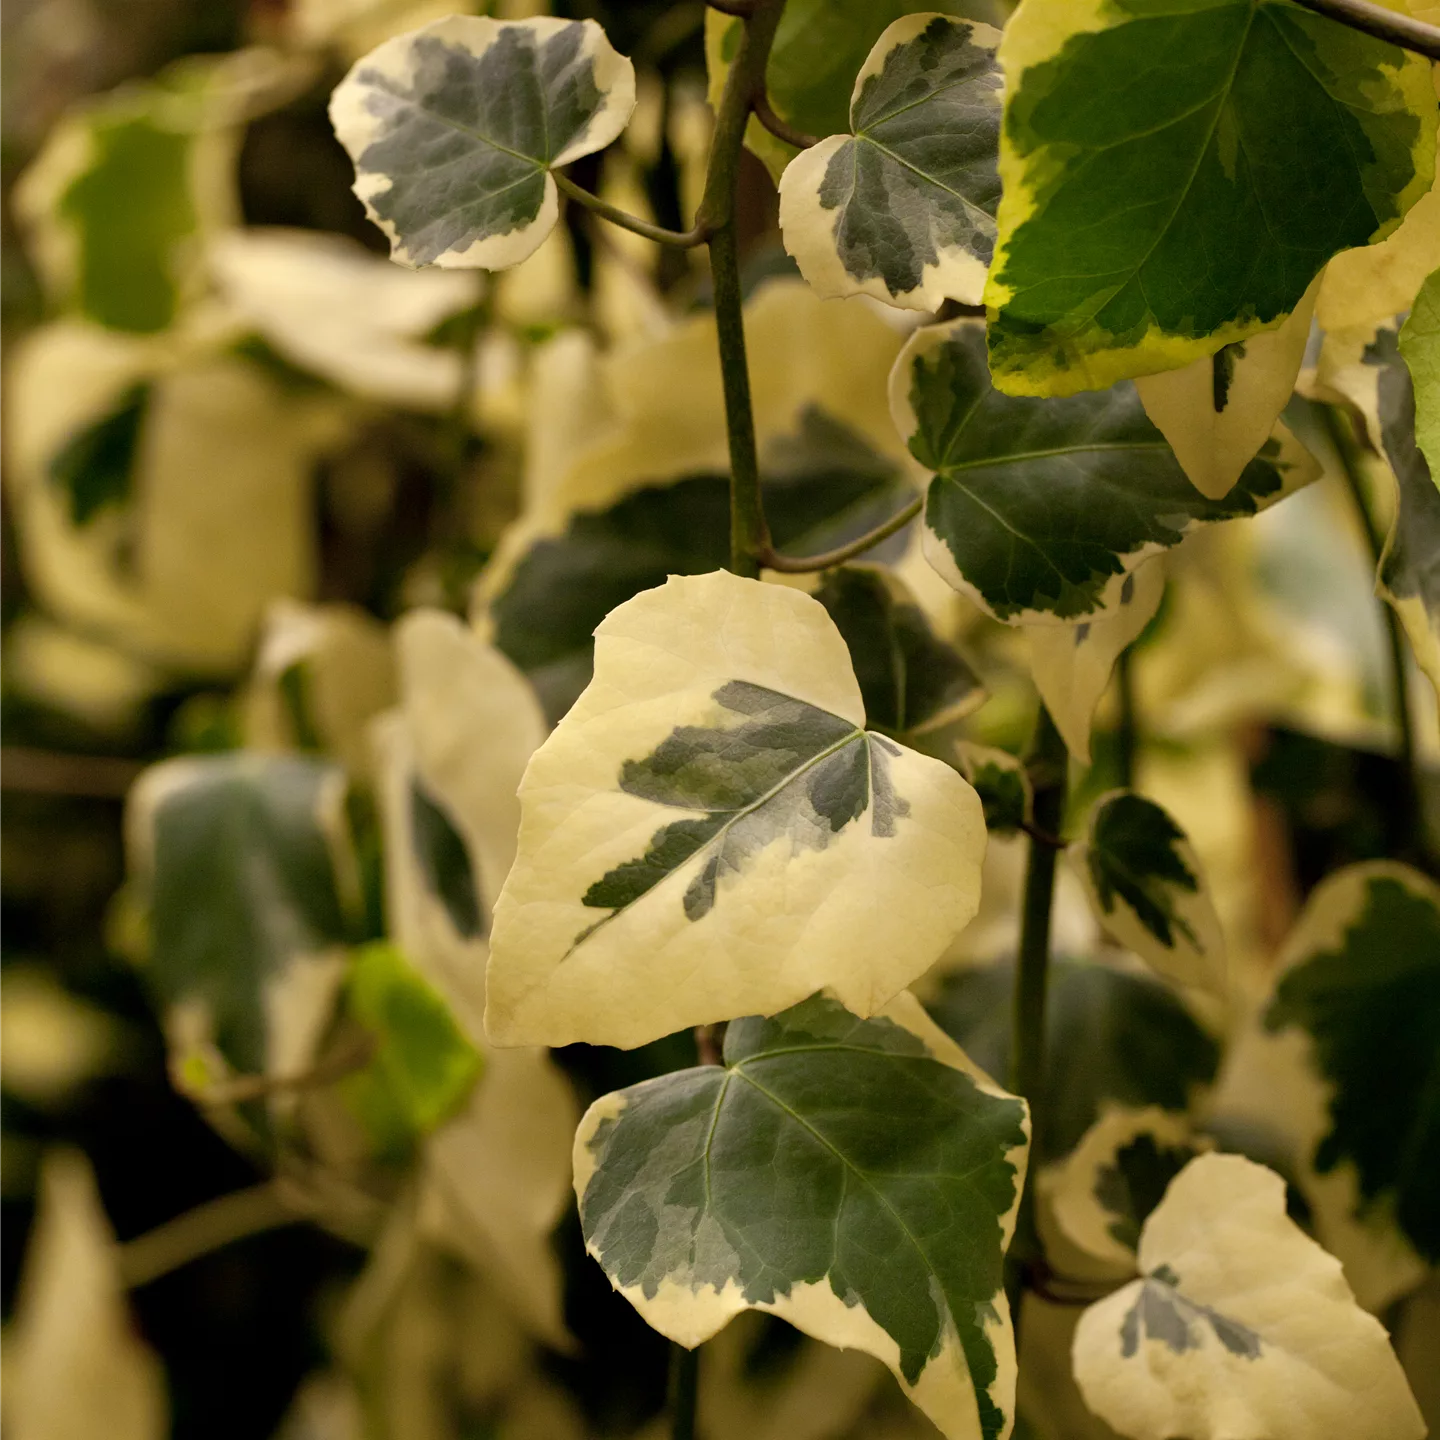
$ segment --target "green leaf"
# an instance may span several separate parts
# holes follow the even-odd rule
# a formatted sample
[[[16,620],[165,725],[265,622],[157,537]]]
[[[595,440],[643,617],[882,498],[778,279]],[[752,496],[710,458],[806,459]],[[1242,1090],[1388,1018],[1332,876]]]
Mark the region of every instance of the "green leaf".
[[[1061,960],[1052,965],[1046,1028],[1047,1068],[1041,1103],[1036,1105],[1035,1161],[1048,1165],[1072,1152],[1109,1105],[1136,1110],[1151,1106],[1184,1114],[1217,1076],[1221,1048],[1170,989],[1145,976]],[[990,1073],[1006,1074],[1009,1056],[1012,966],[969,969],[948,977],[931,1011],[938,1023]]]
[[[1033,803],[1033,786],[1024,764],[1015,756],[1005,751],[971,742],[956,741],[956,754],[960,769],[980,796],[987,828],[992,835],[1016,832],[1029,821]]]
[[[999,1089],[926,1019],[907,994],[870,1021],[818,995],[773,1018],[735,1020],[726,1031],[724,1066],[684,1070],[603,1098],[589,1109],[576,1136],[575,1174],[586,1244],[616,1286],[657,1330],[692,1348],[745,1308],[766,1309],[827,1343],[859,1347],[887,1362],[912,1398],[950,1440],[997,1440],[1010,1431],[1016,1363],[1001,1270],[1023,1184],[1028,1135],[1025,1103]]]
[[[890,388],[895,421],[916,459],[934,474],[926,507],[926,556],[943,576],[1002,621],[1053,621],[1092,618],[1119,604],[1127,578],[1147,557],[1176,545],[1197,526],[1259,512],[1319,473],[1309,458],[1289,437],[1268,443],[1223,501],[1208,500],[1192,486],[1169,446],[1146,416],[1133,384],[1048,402],[1005,395],[991,386],[982,323],[963,320],[918,331],[897,360]]]
[[[1281,0],[1026,0],[1007,26],[1000,53],[1007,95],[1000,164],[1003,187],[997,253],[987,289],[991,355],[997,384],[1009,393],[1061,395],[1187,364],[1285,320],[1331,255],[1386,237],[1429,186],[1434,173],[1436,106],[1427,61]]]
[[[922,972],[975,914],[985,835],[979,800],[954,769],[865,730],[863,703],[844,641],[822,606],[802,591],[717,573],[674,578],[613,610],[597,631],[595,679],[531,761],[522,783],[519,852],[495,908],[488,976],[487,1032],[500,1043],[639,1045],[687,1026],[782,1008],[826,985],[856,1013],[871,1014]]]
[[[1000,75],[994,52],[1000,38],[998,30],[920,13],[897,21],[882,34],[856,78],[847,134],[835,134],[802,153],[787,167],[780,185],[781,224],[786,246],[817,293],[829,297],[866,293],[906,309],[933,310],[947,298],[978,304],[994,245],[999,186],[996,164],[1000,118]]]
[[[1210,1143],[1196,1136],[1186,1115],[1151,1106],[1138,1110],[1109,1106],[1066,1160],[1042,1173],[1038,1184],[1064,1237],[1088,1256],[1109,1265],[1126,1278],[1135,1272],[1135,1256],[1144,1222],[1159,1204],[1171,1180]]]
[[[1280,1176],[1240,1156],[1209,1154],[1193,1159],[1172,1183],[1141,1232],[1138,1257],[1142,1277],[1087,1309],[1080,1322],[1073,1346],[1075,1376],[1089,1407],[1121,1434],[1140,1440],[1251,1435],[1277,1440],[1420,1440],[1428,1432],[1382,1324],[1357,1306],[1338,1261],[1302,1232],[1285,1213],[1285,1185]]]
[[[642,591],[663,583],[669,574],[706,574],[728,563],[729,489],[728,474],[696,474],[633,488],[604,510],[576,510],[559,535],[538,538],[517,562],[489,605],[496,646],[532,678],[552,720],[560,719],[591,677],[594,629],[612,609]],[[785,551],[808,553],[855,538],[892,516],[913,494],[895,462],[875,451],[860,434],[817,407],[804,409],[795,435],[775,437],[762,453],[765,504],[774,542]]]
[[[894,735],[914,734],[934,729],[964,716],[984,702],[985,693],[980,681],[962,655],[934,633],[925,615],[903,582],[891,571],[882,567],[849,565],[827,573],[815,594],[847,643],[870,727]]]
[[[1428,461],[1432,478],[1440,475],[1440,269],[1426,279],[1400,332],[1399,347],[1413,382],[1416,414],[1415,427],[1416,443]]]
[[[1085,841],[1071,849],[1072,860],[1099,924],[1119,943],[1144,959],[1157,973],[1179,984],[1201,986],[1222,997],[1227,994],[1225,949],[1219,919],[1194,850],[1182,830],[1160,805],[1138,794],[1121,789],[1099,799],[1091,811]]]
[[[48,478],[68,496],[70,521],[78,527],[87,525],[107,507],[121,507],[131,498],[137,453],[151,396],[151,385],[143,381],[126,389],[109,412],[71,435],[51,457],[47,466]]]
[[[1308,1162],[1319,1176],[1353,1166],[1361,1215],[1393,1219],[1419,1254],[1433,1264],[1440,1260],[1440,1216],[1434,1202],[1440,1171],[1440,1031],[1434,1021],[1440,1010],[1440,887],[1406,866],[1378,862],[1349,868],[1331,877],[1313,895],[1287,946],[1282,974],[1264,1019],[1268,1031],[1299,1030],[1310,1038],[1309,1063],[1328,1090],[1327,1119]]]
[[[442,997],[392,944],[380,942],[362,947],[355,953],[347,983],[348,1011],[372,1037],[373,1053],[365,1068],[340,1082],[340,1092],[383,1154],[405,1154],[417,1138],[433,1131],[461,1108],[482,1071],[482,1056],[459,1027]]]
[[[558,216],[558,190],[550,172],[611,143],[627,125],[635,103],[634,67],[613,50],[596,22],[541,18],[512,22],[453,15],[385,42],[355,65],[331,98],[330,121],[357,168],[355,191],[391,243],[393,259],[405,265],[503,269],[529,257],[552,229]]]
[[[149,769],[132,790],[127,821],[131,870],[149,907],[151,947],[147,974],[160,998],[192,1041],[213,1046],[240,1072],[296,1074],[305,1068],[340,979],[339,948],[349,936],[335,864],[343,821],[344,774],[337,767],[311,758],[267,756],[243,753],[169,760]]]

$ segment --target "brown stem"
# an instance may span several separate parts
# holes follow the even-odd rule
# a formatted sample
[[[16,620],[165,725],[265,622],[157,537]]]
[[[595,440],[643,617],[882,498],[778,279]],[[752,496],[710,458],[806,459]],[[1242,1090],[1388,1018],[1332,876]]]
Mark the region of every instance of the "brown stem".
[[[791,125],[775,112],[765,90],[761,89],[753,97],[752,104],[754,116],[764,128],[787,144],[801,150],[810,148],[819,143],[817,138]]]
[[[262,1099],[275,1094],[292,1093],[321,1088],[364,1068],[373,1056],[375,1043],[366,1033],[317,1062],[310,1070],[291,1075],[240,1075],[208,1086],[193,1098],[202,1106],[229,1106]]]
[[[780,573],[800,574],[817,572],[835,567],[865,552],[911,523],[922,512],[924,497],[917,496],[887,521],[856,540],[826,552],[806,557],[789,557],[778,552],[769,543],[761,549],[758,557],[762,566]]]
[[[1303,7],[1343,25],[1426,57],[1434,61],[1440,61],[1440,28],[1364,0],[1295,0]]]
[[[653,242],[680,248],[693,248],[707,242],[713,233],[711,227],[698,222],[690,231],[678,232],[652,224],[613,205],[573,182],[563,171],[552,171],[558,189],[571,200],[616,225]]]

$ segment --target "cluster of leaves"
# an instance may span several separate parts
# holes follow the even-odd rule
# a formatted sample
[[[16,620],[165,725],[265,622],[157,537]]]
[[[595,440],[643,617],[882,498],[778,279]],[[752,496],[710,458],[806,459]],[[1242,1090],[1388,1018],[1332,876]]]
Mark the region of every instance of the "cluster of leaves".
[[[1419,1438],[1426,1422],[1377,1313],[1435,1284],[1440,898],[1425,779],[1440,760],[1440,272],[1435,73],[1419,56],[1286,0],[957,3],[932,13],[864,0],[756,0],[703,21],[715,131],[684,75],[652,68],[674,36],[657,20],[640,74],[593,19],[435,14],[433,5],[295,4],[280,45],[189,64],[67,117],[16,196],[58,317],[28,335],[12,366],[9,482],[26,578],[38,602],[11,682],[112,725],[180,678],[234,688],[210,727],[196,695],[126,799],[127,878],[109,926],[160,1016],[172,1084],[267,1174],[261,1223],[307,1217],[367,1254],[285,1435],[643,1434],[655,1404],[611,1405],[576,1358],[576,1267],[554,1243],[572,1196],[585,1249],[645,1323],[681,1347],[706,1346],[703,1433],[1190,1436]],[[116,1252],[83,1159],[57,1148],[42,1162],[42,1213],[13,1340],[16,1433],[150,1440],[167,1422],[154,1359],[124,1327],[123,1288],[156,1264],[145,1240]],[[1306,899],[1252,835],[1246,747],[1281,724],[1400,756],[1398,843],[1329,873]],[[241,225],[237,153],[258,120],[331,83],[335,54],[354,61],[328,102],[360,199],[398,267],[334,235]],[[422,536],[391,583],[339,604],[313,509],[350,538],[398,522],[404,493],[377,455],[402,444],[460,534]],[[788,271],[735,292],[735,187],[741,138],[772,171]],[[679,215],[659,214],[642,181],[669,165]],[[1356,575],[1384,604],[1355,641]],[[657,238],[680,253],[669,270],[640,258]]]

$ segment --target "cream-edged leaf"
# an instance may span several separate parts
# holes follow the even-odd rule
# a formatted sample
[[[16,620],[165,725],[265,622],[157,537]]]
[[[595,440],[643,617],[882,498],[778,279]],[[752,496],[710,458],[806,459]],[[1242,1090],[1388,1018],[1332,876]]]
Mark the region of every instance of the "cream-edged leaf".
[[[1001,1272],[1024,1179],[1029,1134],[1025,1103],[1001,1090],[928,1020],[914,998],[903,994],[871,1020],[859,1020],[834,1001],[818,995],[773,1018],[733,1021],[726,1034],[724,1064],[678,1072],[602,1098],[586,1114],[575,1139],[575,1182],[588,1249],[649,1323],[678,1343],[694,1347],[748,1307],[770,1311],[826,1343],[862,1349],[882,1359],[948,1440],[1002,1440],[1013,1424],[1015,1352]]]
[[[1270,437],[1275,424],[1292,395],[1306,350],[1319,282],[1318,278],[1281,326],[1228,345],[1177,370],[1138,377],[1134,383],[1149,417],[1169,442],[1189,478],[1206,498],[1218,500],[1227,495]]]
[[[454,348],[424,344],[424,338],[447,319],[477,303],[476,275],[435,269],[419,273],[403,271],[346,237],[313,231],[252,227],[220,235],[208,248],[208,265],[224,298],[236,313],[286,360],[358,396],[431,412],[453,408],[462,382],[463,361]]]
[[[331,1012],[343,972],[343,945],[352,933],[343,900],[348,857],[344,815],[345,776],[337,766],[316,759],[239,753],[168,760],[147,770],[130,792],[125,819],[130,874],[148,913],[150,946],[146,975],[163,1007],[182,1084],[201,1091],[208,1075],[187,1076],[186,1060],[212,1049],[238,1072],[291,1076],[307,1069]]]
[[[1009,393],[1063,395],[1181,366],[1284,322],[1332,255],[1388,236],[1431,185],[1435,166],[1436,103],[1428,62],[1283,0],[1202,0],[1170,6],[1147,0],[1025,0],[1006,28],[1000,54],[1006,85],[997,252],[988,283],[989,339],[997,384]]]
[[[1097,617],[1119,602],[1128,577],[1146,558],[1176,545],[1195,527],[1256,513],[1314,478],[1319,469],[1282,429],[1246,467],[1240,480],[1223,500],[1209,500],[1194,488],[1165,439],[1149,420],[1132,383],[1049,402],[1004,395],[991,384],[982,322],[962,320],[921,330],[908,342],[891,375],[891,403],[895,422],[915,458],[933,474],[926,505],[925,552],[933,567],[997,618],[1011,623],[1071,621]]]
[[[1440,1229],[1431,1180],[1440,1162],[1440,1097],[1427,1082],[1440,1065],[1440,1036],[1433,1021],[1440,1003],[1440,886],[1407,866],[1379,862],[1342,869],[1314,892],[1286,947],[1279,979],[1264,1018],[1266,1029],[1281,1036],[1295,1030],[1308,1037],[1305,1060],[1328,1090],[1326,1122],[1304,1162],[1319,1175],[1351,1170],[1358,1184],[1357,1213],[1397,1224],[1417,1251],[1433,1263],[1440,1259]]]
[[[80,1151],[58,1148],[48,1151],[41,1165],[38,1215],[26,1251],[15,1313],[7,1329],[5,1352],[5,1427],[18,1440],[161,1440],[170,1433],[164,1375],[159,1359],[137,1335],[126,1301],[113,1231],[104,1211],[89,1162]]]
[[[1401,329],[1398,343],[1401,354],[1410,372],[1415,395],[1415,440],[1429,463],[1432,479],[1440,486],[1440,463],[1440,265],[1424,282]]]
[[[980,803],[971,787],[948,766],[866,731],[863,704],[844,641],[820,603],[799,591],[720,573],[672,579],[613,610],[597,631],[595,680],[531,761],[522,784],[519,854],[496,907],[488,981],[487,1030],[499,1043],[638,1045],[687,1026],[785,1007],[824,987],[861,1015],[872,1013],[928,967],[976,911],[985,835]]]
[[[1203,988],[1223,998],[1227,993],[1227,958],[1219,919],[1198,859],[1186,835],[1161,806],[1139,794],[1122,789],[1099,798],[1091,811],[1085,837],[1068,852],[1100,924],[1116,941],[1141,957],[1159,974],[1176,983]]]
[[[850,111],[851,134],[832,136],[791,160],[780,183],[780,222],[786,246],[817,293],[829,297],[864,293],[909,310],[933,310],[947,298],[978,304],[995,238],[994,213],[1000,197],[996,162],[1000,122],[1000,73],[994,54],[1001,35],[990,27],[922,12],[893,22],[880,36],[857,76]]]
[[[1042,1172],[1038,1186],[1064,1237],[1087,1255],[1110,1266],[1126,1279],[1135,1272],[1137,1248],[1144,1222],[1160,1202],[1171,1180],[1199,1153],[1212,1147],[1194,1133],[1188,1115],[1151,1106],[1138,1109],[1108,1105],[1074,1151],[1059,1164]]]
[[[1015,755],[997,748],[962,740],[955,743],[956,760],[959,768],[980,796],[987,828],[991,834],[1016,832],[1030,820],[1033,806],[1033,784],[1024,763]]]
[[[538,248],[558,218],[558,190],[549,171],[609,145],[627,125],[635,104],[634,66],[614,51],[597,23],[540,17],[515,23],[470,16],[451,16],[385,42],[357,63],[334,93],[330,109],[332,125],[357,167],[356,193],[391,242],[393,260],[406,265],[502,269],[524,260]]]
[[[1133,643],[1155,617],[1166,589],[1165,562],[1158,559],[1140,565],[1122,584],[1117,605],[1094,619],[1070,625],[1037,623],[1026,626],[1032,678],[1069,751],[1081,764],[1091,763],[1091,738],[1094,716],[1121,653]]]
[[[1142,1278],[1087,1309],[1076,1332],[1073,1353],[1076,1377],[1088,1404],[1119,1432],[1136,1440],[1164,1440],[1181,1435],[1199,1440],[1309,1440],[1343,1435],[1352,1440],[1421,1440],[1427,1431],[1382,1325],[1358,1307],[1336,1260],[1300,1230],[1285,1212],[1285,1183],[1278,1175],[1239,1156],[1198,1156],[1176,1177],[1143,1228],[1138,1256]]]

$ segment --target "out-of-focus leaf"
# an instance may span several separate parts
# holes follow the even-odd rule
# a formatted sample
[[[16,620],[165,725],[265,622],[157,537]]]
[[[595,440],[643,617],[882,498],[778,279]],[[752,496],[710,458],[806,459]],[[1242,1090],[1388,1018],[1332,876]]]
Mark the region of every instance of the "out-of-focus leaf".
[[[999,1440],[1012,1424],[1015,1364],[1001,1268],[1023,1185],[1028,1129],[1025,1103],[993,1085],[905,994],[871,1020],[859,1020],[833,1001],[817,996],[773,1018],[732,1021],[725,1040],[725,1065],[681,1071],[600,1099],[587,1113],[576,1136],[575,1181],[587,1245],[617,1287],[662,1334],[693,1348],[745,1308],[764,1308],[828,1343],[857,1346],[886,1361],[917,1405],[952,1440]]]
[[[1144,1225],[1137,1256],[1142,1278],[1087,1309],[1074,1341],[1075,1374],[1087,1403],[1121,1433],[1137,1440],[1162,1440],[1179,1434],[1209,1440],[1244,1434],[1299,1440],[1343,1434],[1356,1440],[1421,1440],[1427,1431],[1382,1325],[1358,1307],[1337,1262],[1285,1214],[1285,1185],[1278,1175],[1237,1155],[1202,1155],[1186,1165]]]
[[[548,234],[558,215],[558,189],[549,171],[609,145],[624,129],[636,104],[632,63],[615,52],[596,22],[540,18],[514,22],[454,15],[385,42],[356,64],[332,96],[330,115],[337,134],[357,166],[356,193],[392,244],[392,258],[405,265],[502,269],[528,258]]]
[[[613,610],[598,630],[595,680],[526,768],[518,857],[497,903],[488,976],[487,1030],[500,1043],[642,1044],[687,1026],[782,1007],[824,986],[859,1013],[872,1013],[925,969],[975,913],[985,834],[979,799],[953,768],[865,730],[864,707],[845,643],[821,605],[797,590],[717,573],[675,578]]]
[[[237,1072],[294,1075],[306,1070],[330,1013],[343,970],[342,945],[349,936],[339,866],[345,864],[344,772],[318,759],[237,754],[169,760],[148,770],[132,789],[127,814],[129,865],[149,914],[150,943],[146,974],[169,1015],[169,1029],[181,1065],[188,1053],[212,1044]]]
[[[123,1049],[122,1029],[112,1016],[64,990],[47,968],[14,962],[6,964],[4,980],[5,1001],[0,1010],[0,1082],[6,1092],[38,1106],[64,1099],[88,1078],[113,1068]]]
[[[962,741],[956,743],[956,753],[960,768],[981,798],[987,829],[991,834],[1016,832],[1030,819],[1033,800],[1033,787],[1025,766],[1016,756],[996,748]]]
[[[835,134],[802,153],[788,165],[780,185],[780,220],[785,243],[809,283],[824,297],[864,293],[907,309],[934,310],[947,298],[978,304],[994,245],[999,183],[996,167],[1001,109],[999,68],[994,56],[1000,32],[936,15],[917,13],[896,21],[881,35],[856,77],[847,133]]]
[[[5,1431],[17,1440],[161,1440],[170,1433],[164,1376],[158,1357],[137,1337],[122,1285],[112,1229],[103,1210],[88,1161],[77,1151],[55,1148],[46,1154],[41,1171],[38,1218],[28,1245],[16,1311],[6,1336],[5,1379]]]

